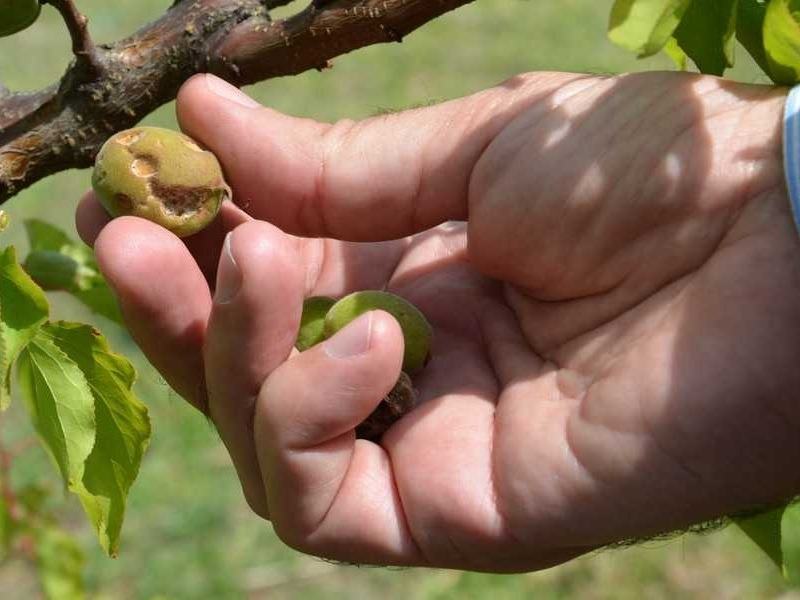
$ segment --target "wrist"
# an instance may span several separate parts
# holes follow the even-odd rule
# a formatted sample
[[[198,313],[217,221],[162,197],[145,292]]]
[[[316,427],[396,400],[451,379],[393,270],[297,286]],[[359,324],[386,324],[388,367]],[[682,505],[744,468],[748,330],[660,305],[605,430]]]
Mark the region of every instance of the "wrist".
[[[720,99],[709,109],[710,116],[707,123],[710,136],[716,140],[721,160],[720,167],[739,183],[739,194],[731,197],[743,207],[752,202],[760,202],[767,198],[771,201],[781,201],[789,209],[784,167],[783,144],[783,131],[784,113],[787,97],[787,89],[770,86],[746,85],[720,81]],[[715,127],[719,122],[723,128],[730,127],[726,135],[718,135]],[[789,211],[781,213],[783,217],[792,216]],[[725,100],[727,95],[730,103]]]

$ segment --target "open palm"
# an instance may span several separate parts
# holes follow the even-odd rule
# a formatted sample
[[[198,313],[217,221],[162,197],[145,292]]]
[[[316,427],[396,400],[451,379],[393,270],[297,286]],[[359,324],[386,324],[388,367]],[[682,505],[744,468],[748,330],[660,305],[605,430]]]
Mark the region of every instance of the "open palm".
[[[387,564],[418,564],[496,571],[528,570],[553,565],[612,541],[652,534],[786,498],[800,490],[797,391],[800,387],[800,251],[781,181],[779,128],[782,92],[687,75],[661,74],[607,78],[547,74],[522,77],[463,100],[360,123],[320,124],[288,118],[254,106],[215,79],[195,78],[182,91],[178,108],[183,128],[215,151],[224,164],[243,212],[230,205],[214,228],[184,243],[149,223],[127,217],[105,226],[96,241],[99,261],[116,291],[136,341],[176,390],[212,417],[228,447],[252,508],[271,520],[282,539],[304,551],[341,560]],[[424,403],[375,443],[355,440],[353,430],[391,387],[400,369],[402,338],[396,323],[384,312],[361,318],[327,343],[301,354],[291,352],[303,297],[385,287],[417,303],[435,326],[434,358],[415,382]],[[105,221],[91,196],[79,209],[79,228],[92,242]],[[217,281],[214,301],[207,281]]]

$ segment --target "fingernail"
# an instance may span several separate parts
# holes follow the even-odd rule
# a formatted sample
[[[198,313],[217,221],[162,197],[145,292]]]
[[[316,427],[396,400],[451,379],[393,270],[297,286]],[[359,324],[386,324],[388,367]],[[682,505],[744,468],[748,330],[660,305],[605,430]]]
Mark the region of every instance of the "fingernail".
[[[229,303],[236,295],[241,287],[242,281],[242,277],[241,272],[232,253],[231,247],[233,232],[229,232],[226,236],[223,245],[218,269],[214,300],[218,304],[222,304]]]
[[[370,346],[373,312],[369,312],[357,318],[324,343],[324,350],[330,357],[338,359],[348,358],[360,355],[368,351]]]
[[[258,102],[251,98],[236,87],[213,75],[205,74],[205,81],[208,89],[216,95],[224,99],[235,103],[246,108],[254,108],[260,106]]]

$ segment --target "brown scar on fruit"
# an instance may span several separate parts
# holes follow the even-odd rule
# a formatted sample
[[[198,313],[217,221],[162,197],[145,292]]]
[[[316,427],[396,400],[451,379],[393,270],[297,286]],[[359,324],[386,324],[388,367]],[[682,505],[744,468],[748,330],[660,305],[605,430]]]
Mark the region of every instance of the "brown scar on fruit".
[[[356,437],[377,443],[386,431],[404,416],[413,410],[418,405],[418,396],[410,378],[405,372],[401,372],[399,379],[393,388],[377,407],[356,429]]]
[[[155,157],[148,155],[141,155],[132,161],[131,166],[131,170],[136,176],[144,178],[152,177],[158,173],[158,161]]]
[[[121,207],[128,211],[132,209],[133,205],[133,202],[130,197],[124,194],[117,194],[115,198]]]
[[[142,131],[133,130],[128,131],[120,133],[116,138],[116,143],[123,146],[129,146],[136,142],[140,140],[143,135]]]
[[[200,190],[182,186],[176,186],[162,185],[154,181],[151,185],[152,191],[155,196],[160,199],[165,211],[180,216],[198,212],[204,209],[203,203],[205,190]]]

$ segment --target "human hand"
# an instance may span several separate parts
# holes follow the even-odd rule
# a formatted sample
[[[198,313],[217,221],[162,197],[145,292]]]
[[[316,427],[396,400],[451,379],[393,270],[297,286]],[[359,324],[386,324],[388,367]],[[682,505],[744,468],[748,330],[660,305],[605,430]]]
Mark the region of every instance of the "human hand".
[[[796,400],[800,379],[800,249],[782,183],[780,121],[784,92],[684,74],[642,74],[615,78],[533,73],[459,101],[355,123],[318,124],[261,108],[213,78],[195,77],[182,90],[178,104],[181,127],[219,155],[243,211],[229,205],[213,227],[184,243],[151,223],[128,217],[108,223],[90,195],[80,206],[77,223],[118,295],[131,332],[146,354],[176,390],[212,417],[229,449],[251,507],[272,521],[282,540],[305,552],[352,562],[438,566],[491,571],[519,571],[548,567],[615,540],[645,536],[790,497],[800,491],[800,408]],[[424,404],[389,430],[379,445],[355,439],[352,429],[373,409],[397,378],[402,351],[401,332],[384,312],[363,317],[327,343],[301,354],[291,353],[304,296],[385,287],[410,299],[424,311],[436,329],[433,359],[416,381]],[[206,282],[216,280],[215,298]]]

